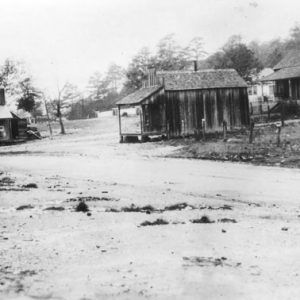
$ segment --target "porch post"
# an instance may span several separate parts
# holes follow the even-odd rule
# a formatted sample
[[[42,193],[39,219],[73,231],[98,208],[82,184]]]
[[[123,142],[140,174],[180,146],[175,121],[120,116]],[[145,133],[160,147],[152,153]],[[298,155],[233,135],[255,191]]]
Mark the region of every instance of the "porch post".
[[[292,90],[291,79],[288,80],[289,88],[289,99],[292,99]]]
[[[141,134],[143,134],[143,117],[142,119],[143,109],[141,105],[140,107],[140,120]]]
[[[284,104],[285,106],[284,100],[282,97],[281,102],[281,126],[284,127],[285,123],[284,125],[285,117],[285,109]]]
[[[141,139],[142,143],[144,141],[143,132],[143,107],[141,104],[140,109],[140,125],[141,135]]]
[[[118,112],[119,124],[119,128],[120,142],[121,144],[123,141],[123,139],[121,127],[121,107],[122,106],[118,105]]]
[[[12,129],[12,119],[8,119],[8,125],[9,133],[8,131],[9,139],[9,140],[13,140]]]

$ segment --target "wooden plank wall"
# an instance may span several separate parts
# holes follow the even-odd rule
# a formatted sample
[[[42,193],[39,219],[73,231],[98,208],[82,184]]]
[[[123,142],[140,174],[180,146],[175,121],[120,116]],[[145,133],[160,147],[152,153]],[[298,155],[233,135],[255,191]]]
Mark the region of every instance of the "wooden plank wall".
[[[289,80],[287,79],[285,80],[280,80],[276,81],[275,90],[275,95],[284,99],[288,99],[290,95],[289,94]],[[295,79],[290,79],[291,81],[291,88],[292,96],[291,98],[295,100],[300,99],[300,78],[293,78]]]
[[[18,138],[21,139],[27,139],[27,133],[26,135],[27,125],[27,120],[25,119],[18,119],[18,123],[17,121],[18,127]]]
[[[299,100],[300,98],[300,78],[294,78],[296,79],[291,79],[292,91],[292,98],[296,100]]]
[[[166,132],[166,109],[165,111],[166,104],[164,92],[165,91],[161,90],[153,95],[143,103],[142,108],[142,118],[143,134],[147,135],[148,134],[161,134]]]
[[[221,131],[223,127],[223,119],[227,122],[229,128],[238,128],[249,125],[249,107],[247,89],[245,88],[232,88],[228,89],[193,90],[183,91],[165,91],[166,111],[166,121],[170,136],[178,136],[193,135],[196,130],[202,130],[202,119],[205,119],[206,123],[206,129],[208,132]]]

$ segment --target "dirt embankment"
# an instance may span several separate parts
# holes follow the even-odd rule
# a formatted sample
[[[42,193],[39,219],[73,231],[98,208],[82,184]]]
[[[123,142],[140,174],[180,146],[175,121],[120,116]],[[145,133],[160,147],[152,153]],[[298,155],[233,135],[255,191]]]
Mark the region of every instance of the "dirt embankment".
[[[174,140],[169,143],[175,146],[182,146],[179,150],[173,152],[168,156],[179,158],[189,158],[220,161],[244,162],[258,165],[277,166],[293,168],[300,168],[300,123],[288,123],[281,131],[279,142],[278,140],[277,127],[273,125],[255,128],[252,143],[249,142],[249,132],[228,133],[225,141],[222,137],[209,137],[204,141],[197,142],[193,139]]]

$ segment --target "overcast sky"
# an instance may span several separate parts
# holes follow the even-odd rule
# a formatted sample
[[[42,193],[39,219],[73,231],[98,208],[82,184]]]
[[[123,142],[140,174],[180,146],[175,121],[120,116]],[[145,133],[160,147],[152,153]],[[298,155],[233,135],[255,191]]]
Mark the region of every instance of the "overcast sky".
[[[175,33],[178,40],[183,45],[196,36],[203,37],[206,51],[211,53],[216,50],[233,34],[241,34],[247,42],[254,39],[263,41],[278,37],[286,37],[291,27],[300,21],[300,0],[139,0],[0,0],[0,62],[8,57],[25,60],[38,84],[44,88],[54,88],[57,81],[62,84],[67,80],[84,88],[90,75],[96,71],[104,72],[107,67],[112,61],[125,67],[133,55],[143,46],[147,46],[153,49],[160,38],[170,33]]]

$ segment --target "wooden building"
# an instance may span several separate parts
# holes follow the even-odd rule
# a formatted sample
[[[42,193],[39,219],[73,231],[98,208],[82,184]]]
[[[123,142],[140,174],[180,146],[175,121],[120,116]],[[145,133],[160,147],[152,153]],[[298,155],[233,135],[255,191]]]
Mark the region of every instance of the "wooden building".
[[[188,136],[196,134],[203,129],[204,125],[207,132],[215,132],[223,130],[223,121],[226,121],[228,129],[247,127],[249,124],[249,107],[247,89],[247,84],[238,74],[234,69],[223,69],[221,70],[177,71],[160,72],[150,74],[148,82],[139,90],[125,97],[117,103],[119,114],[119,125],[121,141],[127,136],[137,135],[142,137],[146,136],[163,135],[169,137]],[[139,117],[130,124],[129,118],[122,116],[122,110],[127,107],[140,107],[140,112]]]
[[[6,106],[5,99],[4,89],[0,89],[0,144],[4,144],[19,141],[23,141],[26,139],[26,135],[27,123],[26,119],[22,119],[18,117],[9,111],[8,107]]]
[[[275,72],[270,75],[262,78],[261,82],[272,81],[275,83],[274,88],[274,92],[275,100],[296,101],[300,101],[300,50],[295,50],[289,52],[278,64],[273,67],[274,71]]]

